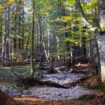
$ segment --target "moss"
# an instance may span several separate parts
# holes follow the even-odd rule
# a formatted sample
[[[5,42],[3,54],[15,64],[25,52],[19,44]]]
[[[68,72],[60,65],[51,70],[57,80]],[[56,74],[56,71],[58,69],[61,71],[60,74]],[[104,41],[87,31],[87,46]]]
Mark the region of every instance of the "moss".
[[[79,100],[84,101],[93,100],[95,97],[95,95],[83,95],[85,96],[81,96],[79,99]]]

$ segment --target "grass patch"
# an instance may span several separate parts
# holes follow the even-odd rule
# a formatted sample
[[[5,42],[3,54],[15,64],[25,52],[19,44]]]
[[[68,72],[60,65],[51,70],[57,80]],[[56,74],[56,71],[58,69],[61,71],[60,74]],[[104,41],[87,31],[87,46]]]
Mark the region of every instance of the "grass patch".
[[[6,78],[12,76],[14,76],[14,73],[12,72],[15,72],[21,75],[22,73],[22,75],[25,74],[29,73],[30,71],[30,66],[26,66],[22,67],[24,66],[21,66],[17,67],[13,67],[15,68],[7,67],[0,67],[0,77],[3,78],[1,77]]]
[[[13,76],[13,74],[11,70],[10,71],[10,67],[2,67],[4,68],[0,68],[0,78],[4,78],[8,77]]]
[[[14,77],[14,73],[12,72],[14,72],[19,76],[25,76],[30,75],[31,66],[30,65],[28,66],[22,66],[8,67],[0,67],[0,78],[3,78]],[[35,72],[36,70],[37,71],[38,67],[38,65],[35,65]],[[35,77],[36,77],[37,73],[37,72],[36,72]]]

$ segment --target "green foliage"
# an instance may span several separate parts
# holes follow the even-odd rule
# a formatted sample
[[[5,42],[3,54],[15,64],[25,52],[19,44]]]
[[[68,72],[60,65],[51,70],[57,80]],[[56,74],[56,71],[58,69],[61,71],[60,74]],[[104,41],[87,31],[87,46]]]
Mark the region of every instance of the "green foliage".
[[[13,45],[13,41],[15,37],[17,41],[16,44],[20,43],[19,42],[18,40],[24,40],[24,47],[26,47],[27,45],[27,40],[28,42],[28,46],[27,51],[25,49],[23,52],[26,56],[30,55],[31,43],[31,38],[28,39],[28,36],[30,36],[32,32],[31,33],[32,27],[32,15],[33,9],[32,5],[34,4],[35,5],[35,9],[34,11],[35,13],[33,17],[35,18],[35,23],[34,21],[35,26],[34,31],[35,31],[34,36],[34,45],[39,47],[40,43],[40,31],[43,31],[43,41],[45,44],[45,49],[48,50],[52,50],[49,52],[53,55],[58,55],[57,50],[58,50],[57,45],[59,43],[59,55],[63,55],[64,51],[66,52],[65,43],[69,42],[73,44],[73,45],[77,45],[81,43],[80,38],[86,38],[86,40],[90,40],[92,37],[92,33],[90,30],[86,29],[84,29],[84,25],[78,11],[74,6],[76,6],[76,1],[74,0],[25,0],[27,1],[21,0],[1,0],[0,3],[0,13],[3,17],[4,18],[5,16],[5,8],[11,7],[10,14],[10,34],[9,39],[10,37],[10,43],[12,47]],[[81,2],[81,3],[83,10],[84,11],[88,21],[93,24],[95,23],[95,18],[97,14],[97,0],[92,0],[86,3],[84,2]],[[2,25],[3,27],[3,35],[5,35],[5,21],[4,19]],[[48,49],[48,34],[49,34],[49,41],[51,45],[50,45]],[[24,38],[22,35],[22,29],[24,26]],[[19,50],[18,54],[22,54],[21,50],[17,48],[17,50]],[[39,17],[43,17],[42,18],[41,24],[39,21]],[[59,41],[58,43],[56,39],[56,35],[59,39]],[[23,13],[24,11],[24,15],[23,17]],[[41,27],[42,29],[39,28]],[[20,29],[20,33],[19,31]],[[67,33],[67,37],[66,35]]]
[[[71,36],[68,37],[64,39],[66,40],[63,41],[68,42],[70,42],[75,45],[78,45],[80,42],[80,40]]]
[[[68,22],[73,20],[75,18],[72,16],[62,16],[58,17],[55,21],[56,22]]]
[[[44,7],[38,11],[37,10],[37,14],[42,15],[46,15],[44,14],[48,13],[48,10],[49,12],[52,8],[52,5],[50,5],[45,7]]]
[[[76,0],[66,0],[64,3],[64,5],[68,5],[69,3],[70,6],[74,6],[76,2],[74,1]]]

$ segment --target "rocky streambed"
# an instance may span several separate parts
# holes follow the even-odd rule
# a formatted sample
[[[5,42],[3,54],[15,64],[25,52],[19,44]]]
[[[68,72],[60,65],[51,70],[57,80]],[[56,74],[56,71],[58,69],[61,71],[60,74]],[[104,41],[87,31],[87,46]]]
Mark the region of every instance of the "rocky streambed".
[[[94,90],[92,90],[79,86],[78,85],[67,88],[68,89],[53,87],[45,86],[41,87],[43,86],[35,86],[31,87],[26,90],[25,91],[24,87],[22,88],[15,86],[15,84],[0,83],[0,89],[6,93],[11,96],[33,96],[45,99],[57,100],[66,99],[76,99],[84,95],[91,95],[95,94],[96,91]],[[66,86],[68,84],[75,83],[75,82],[78,78],[82,78],[86,75],[82,74],[70,73],[59,73],[57,74],[43,74],[43,78],[42,81],[50,81],[54,83],[58,83],[58,84]]]
[[[91,95],[95,94],[95,91],[94,90],[90,90],[79,86],[77,86],[67,89],[61,89],[48,87],[34,88],[34,87],[29,90],[29,91],[31,94],[31,96],[34,96],[46,99],[51,99],[52,101],[52,99],[56,100],[60,99],[58,100],[65,99],[76,99],[84,95]]]
[[[60,85],[62,85],[66,87],[67,86],[68,87],[72,87],[71,86],[71,84],[76,82],[76,81],[85,77],[86,77],[84,74],[80,73],[57,73],[55,74],[44,74],[42,75],[43,77],[42,81],[48,81],[59,84]],[[69,86],[69,85],[70,85],[70,86]]]

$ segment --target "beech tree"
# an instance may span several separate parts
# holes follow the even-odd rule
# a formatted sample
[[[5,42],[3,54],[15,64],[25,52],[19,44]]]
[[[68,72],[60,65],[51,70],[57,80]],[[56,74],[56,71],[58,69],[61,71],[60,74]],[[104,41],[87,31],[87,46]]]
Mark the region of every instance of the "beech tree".
[[[101,77],[103,83],[105,80],[105,58],[104,60],[105,56],[105,46],[104,48],[105,42],[105,37],[104,33],[105,29],[104,31],[105,19],[105,1],[103,0],[99,0],[97,1],[95,0],[95,3],[98,3],[97,8],[98,6],[98,11],[94,11],[98,13],[96,19],[95,17],[96,22],[95,20],[96,25],[94,25],[90,23],[89,22],[81,5],[81,4],[80,0],[76,0],[77,6],[78,4],[78,9],[81,15],[81,17],[86,27],[89,28],[93,33],[94,31],[94,36],[96,41],[98,45],[97,48],[98,46],[99,54],[99,58],[98,58],[100,61]],[[92,2],[94,2],[93,0]]]

